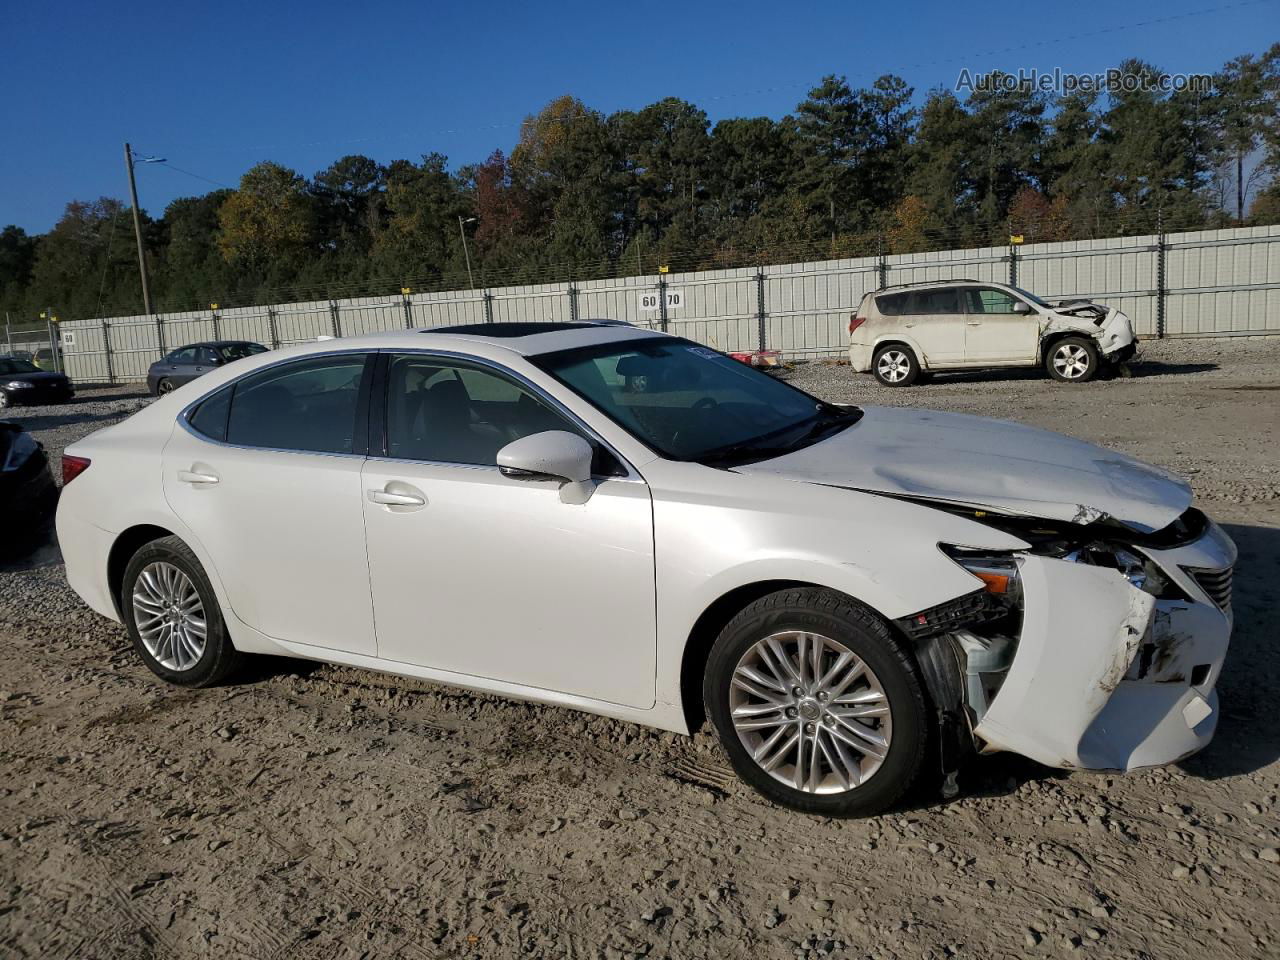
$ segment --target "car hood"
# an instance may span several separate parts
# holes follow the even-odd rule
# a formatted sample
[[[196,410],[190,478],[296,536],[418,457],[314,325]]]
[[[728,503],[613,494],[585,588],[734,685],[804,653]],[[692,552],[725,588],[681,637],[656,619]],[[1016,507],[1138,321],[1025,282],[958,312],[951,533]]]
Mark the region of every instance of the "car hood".
[[[1140,532],[1151,532],[1169,525],[1189,507],[1192,497],[1189,485],[1177,475],[1115,452],[1063,435],[1007,421],[930,410],[866,406],[861,419],[830,439],[779,457],[733,468],[741,473],[775,475],[806,482],[992,509],[1026,516],[1085,524],[1110,518]]]

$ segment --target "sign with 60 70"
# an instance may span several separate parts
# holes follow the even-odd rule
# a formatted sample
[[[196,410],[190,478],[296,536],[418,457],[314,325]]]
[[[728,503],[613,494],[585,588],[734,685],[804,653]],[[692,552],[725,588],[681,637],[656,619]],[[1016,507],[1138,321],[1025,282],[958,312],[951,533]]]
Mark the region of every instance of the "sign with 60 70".
[[[659,310],[661,305],[661,294],[654,292],[641,294],[639,300],[640,310],[646,312]],[[666,307],[668,311],[679,308],[683,306],[683,295],[680,289],[667,289],[665,293]]]

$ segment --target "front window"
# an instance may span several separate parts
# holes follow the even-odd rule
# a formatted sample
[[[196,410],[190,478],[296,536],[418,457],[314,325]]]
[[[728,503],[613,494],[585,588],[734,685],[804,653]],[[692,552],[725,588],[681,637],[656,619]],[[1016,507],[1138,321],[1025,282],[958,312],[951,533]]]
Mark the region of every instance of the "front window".
[[[0,374],[22,374],[40,372],[38,368],[28,361],[14,358],[5,358],[0,360]]]
[[[711,349],[681,339],[663,338],[624,341],[533,357],[532,362],[577,393],[642,442],[669,459],[698,461],[720,465],[764,459],[806,446],[859,419],[860,410],[833,406]]]
[[[236,360],[266,352],[266,348],[259,344],[251,343],[220,344],[216,349],[223,363],[229,363]]]
[[[431,355],[412,354],[393,357],[389,364],[386,418],[387,455],[393,458],[494,467],[498,451],[510,442],[537,433],[553,430],[580,432],[526,388],[487,369]]]
[[[965,292],[967,313],[972,314],[1007,315],[1015,313],[1015,306],[1019,301],[1012,294],[996,288],[966,288]]]

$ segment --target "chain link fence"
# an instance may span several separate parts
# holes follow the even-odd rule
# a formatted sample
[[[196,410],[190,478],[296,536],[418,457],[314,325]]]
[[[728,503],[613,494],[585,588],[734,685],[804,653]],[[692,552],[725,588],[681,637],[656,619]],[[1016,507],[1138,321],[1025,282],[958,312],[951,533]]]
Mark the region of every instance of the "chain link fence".
[[[1261,227],[894,255],[605,280],[357,298],[65,322],[59,325],[62,367],[76,381],[117,383],[143,381],[150,364],[178,346],[206,340],[252,340],[273,348],[323,337],[344,337],[389,330],[504,321],[547,322],[607,318],[667,331],[727,352],[775,350],[792,361],[839,355],[846,349],[848,320],[866,292],[890,285],[956,279],[1012,283],[1051,301],[1089,297],[1128,312],[1142,338],[1280,334],[1280,226]]]

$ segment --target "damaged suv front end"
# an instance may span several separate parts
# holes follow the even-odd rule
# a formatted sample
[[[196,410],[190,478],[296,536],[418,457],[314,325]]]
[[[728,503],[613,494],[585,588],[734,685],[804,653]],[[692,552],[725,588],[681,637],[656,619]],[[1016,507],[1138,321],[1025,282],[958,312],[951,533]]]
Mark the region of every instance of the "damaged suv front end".
[[[1232,623],[1230,588],[1236,549],[1223,530],[1197,510],[1189,508],[1174,524],[1153,533],[1137,533],[1111,521],[1065,525],[948,506],[952,511],[1013,534],[1026,541],[1026,548],[997,554],[942,543],[942,552],[973,575],[978,586],[972,593],[898,621],[902,630],[928,652],[921,658],[935,669],[949,669],[959,683],[931,678],[952,701],[938,706],[956,712],[980,752],[1012,751],[1055,767],[1124,770],[1175,762],[1203,748],[1211,740],[1219,717],[1215,686],[1226,654]]]

